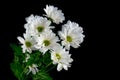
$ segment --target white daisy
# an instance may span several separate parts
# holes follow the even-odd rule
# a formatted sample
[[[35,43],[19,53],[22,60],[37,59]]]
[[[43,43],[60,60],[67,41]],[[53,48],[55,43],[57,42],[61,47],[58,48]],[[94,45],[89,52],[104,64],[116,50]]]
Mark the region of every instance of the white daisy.
[[[37,44],[36,48],[41,49],[39,50],[43,52],[43,55],[47,50],[51,49],[50,50],[55,48],[53,47],[57,47],[55,46],[59,44],[57,43],[59,40],[57,36],[50,30],[46,31],[40,35],[41,36],[36,39],[37,40]]]
[[[22,46],[23,53],[27,52],[31,53],[33,49],[34,51],[36,48],[34,46],[36,43],[35,39],[28,34],[23,34],[24,38],[20,37],[17,37],[17,38],[20,42],[22,44],[21,48]]]
[[[59,64],[57,66],[57,70],[60,71],[61,71],[63,67],[65,70],[68,70],[68,67],[71,67],[71,64],[70,64],[73,60],[71,57],[71,56],[68,51],[64,51],[66,50],[64,49],[60,46],[61,47],[57,46],[56,49],[54,49],[51,53],[51,60],[53,60],[53,64]]]
[[[62,41],[62,45],[66,47],[65,48],[69,50],[71,45],[73,47],[75,48],[78,48],[83,41],[84,35],[83,36],[83,31],[82,27],[80,27],[77,23],[69,21],[68,21],[66,25],[65,23],[62,27],[62,31],[59,31],[59,36],[61,37]]]
[[[47,20],[47,18],[42,17],[38,16],[34,16],[33,15],[29,16],[27,19],[26,17],[27,24],[24,25],[25,29],[26,29],[26,33],[32,34],[34,36],[35,35],[39,35],[46,30],[51,29],[49,28],[53,28],[53,26],[50,26],[51,22],[52,21]]]
[[[46,5],[46,8],[44,10],[47,15],[46,16],[51,19],[52,19],[53,22],[57,24],[62,23],[65,19],[64,15],[61,10],[58,10],[58,8],[53,6],[50,6]]]
[[[37,69],[38,66],[36,64],[32,64],[32,66],[29,66],[29,73],[28,71],[27,75],[31,72],[33,72],[31,73],[35,75],[38,71],[38,67]]]

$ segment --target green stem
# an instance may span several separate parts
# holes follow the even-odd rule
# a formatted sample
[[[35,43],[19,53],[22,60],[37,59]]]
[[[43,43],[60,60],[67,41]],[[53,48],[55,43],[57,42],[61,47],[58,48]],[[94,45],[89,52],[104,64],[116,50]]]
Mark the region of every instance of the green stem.
[[[25,72],[28,67],[29,66],[26,66],[23,71],[20,75],[21,79],[23,76],[24,71]]]
[[[52,61],[45,67],[45,68],[49,67],[52,63]]]
[[[52,60],[48,65],[41,69],[41,71],[46,69],[52,64]]]
[[[45,72],[48,72],[54,68],[57,67],[55,66],[57,65],[53,66],[49,69]]]

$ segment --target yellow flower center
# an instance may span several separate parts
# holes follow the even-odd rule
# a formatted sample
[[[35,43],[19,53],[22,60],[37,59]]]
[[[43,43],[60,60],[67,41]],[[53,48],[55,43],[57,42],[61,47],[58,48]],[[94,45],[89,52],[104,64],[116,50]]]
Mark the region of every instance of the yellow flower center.
[[[31,42],[27,41],[25,43],[26,47],[31,47],[32,46]]]
[[[37,29],[38,32],[42,32],[44,29],[44,27],[42,26],[38,26]]]
[[[57,54],[55,55],[58,60],[62,59],[61,58],[61,55],[59,53],[55,53]]]
[[[68,42],[72,42],[72,37],[71,36],[67,36],[66,39]]]
[[[45,46],[49,46],[50,45],[50,41],[48,40],[44,40],[43,42]]]

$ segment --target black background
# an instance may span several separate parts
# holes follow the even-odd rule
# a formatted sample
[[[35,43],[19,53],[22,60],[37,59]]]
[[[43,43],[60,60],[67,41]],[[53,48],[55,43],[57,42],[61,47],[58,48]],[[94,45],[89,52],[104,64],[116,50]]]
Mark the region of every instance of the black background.
[[[5,1],[0,3],[3,4],[1,11],[2,15],[1,16],[2,23],[0,31],[0,62],[1,60],[0,67],[0,73],[2,73],[2,75],[0,75],[0,80],[17,80],[12,73],[12,72],[10,69],[10,63],[11,63],[13,58],[13,54],[11,49],[9,45],[11,43],[18,43],[17,36],[22,36],[22,35],[25,30],[23,26],[26,23],[25,18],[26,17],[30,16],[32,14],[36,15],[40,15],[45,14],[43,10],[43,8],[45,8],[47,4],[49,5],[53,5],[61,9],[64,14],[66,19],[65,23],[69,20],[79,23],[79,25],[83,27],[84,33],[85,36],[84,41],[78,49],[71,48],[70,54],[71,52],[72,56],[72,57],[74,60],[71,67],[68,71],[62,70],[61,72],[57,72],[55,68],[53,71],[52,73],[51,71],[51,75],[54,79],[55,80],[64,80],[73,79],[71,80],[97,79],[101,78],[105,76],[106,71],[103,72],[103,67],[105,66],[101,65],[100,66],[101,62],[99,59],[101,55],[100,53],[99,55],[98,46],[101,44],[97,42],[99,36],[96,34],[99,33],[100,25],[103,22],[99,22],[98,18],[100,19],[103,13],[101,11],[101,6],[100,2],[85,1],[69,0],[28,0],[24,1]],[[101,74],[102,71],[103,73]]]

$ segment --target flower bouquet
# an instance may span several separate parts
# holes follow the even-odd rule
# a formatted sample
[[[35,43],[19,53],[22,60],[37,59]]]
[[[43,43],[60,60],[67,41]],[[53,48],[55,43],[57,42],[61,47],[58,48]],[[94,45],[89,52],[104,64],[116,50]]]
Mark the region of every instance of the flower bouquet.
[[[78,25],[78,24],[69,20],[68,20],[66,24],[60,25],[62,26],[62,30],[57,32],[59,33],[58,34],[54,34],[56,33],[52,30],[58,26],[52,26],[52,24],[56,24],[57,25],[63,23],[63,22],[65,19],[64,15],[61,10],[60,10],[56,7],[50,5],[46,5],[46,8],[44,8],[45,14],[42,16],[35,15],[31,15],[25,19],[27,23],[24,25],[25,31],[25,33],[23,33],[23,37],[17,37],[21,45],[17,44],[11,44],[11,46],[14,52],[14,59],[12,63],[11,64],[11,69],[18,80],[52,80],[52,77],[49,76],[49,71],[56,67],[57,67],[57,71],[61,71],[63,69],[68,70],[69,66],[70,68],[73,61],[72,57],[71,59],[71,54],[69,54],[70,46],[74,48],[78,48],[83,41],[84,36],[83,33],[83,28]]]

